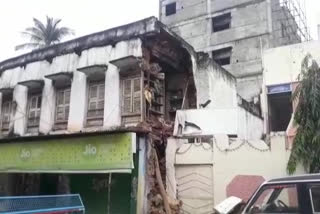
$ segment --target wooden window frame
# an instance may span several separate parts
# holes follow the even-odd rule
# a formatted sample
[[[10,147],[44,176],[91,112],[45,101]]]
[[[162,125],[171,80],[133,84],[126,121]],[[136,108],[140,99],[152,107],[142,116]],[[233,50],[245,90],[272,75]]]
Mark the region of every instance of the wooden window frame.
[[[92,121],[97,121],[101,120],[102,121],[101,127],[103,124],[104,118],[104,114],[105,96],[105,80],[101,81],[88,81],[87,94],[87,102],[86,121],[86,126],[90,126],[88,127],[94,126],[98,126],[96,125],[89,124],[91,120]],[[96,107],[97,107],[99,102],[103,102],[103,104],[102,108],[99,108],[91,109],[89,104],[93,102],[96,102]],[[96,98],[91,98],[91,93],[92,87],[97,87]],[[96,112],[101,111],[103,112],[102,115],[89,116],[89,112],[91,111],[92,112]],[[101,87],[103,87],[103,98],[99,98],[99,94],[101,90]]]
[[[27,128],[28,130],[31,128],[39,128],[40,124],[41,111],[42,103],[42,93],[33,93],[28,95],[28,103],[27,120]],[[32,99],[36,99],[36,108],[32,108]],[[30,114],[33,112],[35,112],[35,117],[30,117]],[[30,124],[32,119],[37,121],[33,124]]]
[[[71,88],[72,87],[64,87],[66,88],[62,88],[56,89],[56,95],[55,112],[55,119],[54,117],[55,122],[55,126],[58,125],[67,125],[69,117],[70,109]],[[58,112],[59,108],[63,108],[63,119],[58,119]],[[60,93],[63,93],[63,101],[60,105],[59,103],[59,99]],[[69,91],[69,101],[66,100],[66,93],[68,93]],[[68,108],[68,110],[65,109]]]
[[[138,75],[134,75],[136,76],[125,76],[121,77],[121,115],[122,117],[129,116],[139,116],[141,115],[143,110],[142,109],[142,85],[141,80],[142,82],[142,77]],[[125,81],[130,81],[130,111],[128,112],[124,111],[125,102],[124,97],[126,96],[124,90],[125,92],[124,86],[125,88]],[[140,99],[139,111],[135,111],[134,99],[136,98],[139,97]],[[134,91],[134,86],[135,88],[134,82],[135,81],[139,82],[140,89],[138,90],[140,91]]]
[[[12,117],[12,105],[13,103],[12,98],[6,98],[8,99],[3,99],[3,101],[1,107],[1,130],[2,132],[9,131],[11,119]],[[6,103],[7,105],[8,103],[9,107],[8,112],[6,112],[4,111]],[[4,118],[7,117],[8,119],[8,121],[5,121]],[[4,122],[6,122],[5,124],[4,126]]]

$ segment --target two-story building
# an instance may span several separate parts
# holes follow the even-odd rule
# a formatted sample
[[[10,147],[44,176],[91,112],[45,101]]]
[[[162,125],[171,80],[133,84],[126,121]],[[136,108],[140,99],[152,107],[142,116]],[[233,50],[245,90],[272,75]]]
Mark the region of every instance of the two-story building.
[[[149,121],[173,120],[176,109],[183,103],[184,108],[196,107],[196,94],[193,75],[194,68],[192,60],[197,56],[189,45],[173,34],[154,18],[150,18],[127,25],[89,35],[22,55],[0,63],[1,120],[0,159],[0,191],[1,195],[31,195],[80,193],[88,213],[145,213],[148,205],[145,199],[150,191],[147,182],[147,176],[153,177],[147,174],[149,153],[152,147],[148,135],[153,129],[144,123],[153,124]]]
[[[243,100],[237,95],[235,78],[217,64],[206,54],[195,52],[192,47],[155,18],[151,17],[137,22],[93,34],[41,49],[0,62],[0,111],[1,115],[0,164],[0,195],[35,195],[79,193],[83,199],[88,213],[145,213],[153,208],[163,209],[163,202],[156,202],[160,191],[155,183],[160,182],[158,170],[162,176],[166,176],[165,159],[166,137],[173,134],[173,122],[177,116],[180,120],[180,132],[185,132],[193,121],[175,113],[180,109],[188,109],[207,108],[215,129],[224,134],[247,136],[248,127],[238,122],[247,118],[252,118],[262,124],[261,117],[248,106],[244,105]],[[219,126],[224,120],[221,114],[229,116],[223,127]],[[253,138],[260,138],[262,130],[256,134]],[[234,128],[223,129],[229,125]]]

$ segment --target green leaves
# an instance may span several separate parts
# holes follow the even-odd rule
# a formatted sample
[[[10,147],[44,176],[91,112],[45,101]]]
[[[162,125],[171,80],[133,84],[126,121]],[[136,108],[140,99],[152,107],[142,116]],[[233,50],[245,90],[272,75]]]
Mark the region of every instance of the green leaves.
[[[298,103],[295,114],[295,122],[298,126],[297,134],[295,138],[291,155],[287,167],[287,171],[291,174],[295,172],[298,164],[300,163],[311,173],[319,172],[320,166],[320,70],[318,65],[315,60],[312,59],[311,55],[307,55],[302,63],[301,73],[299,76],[300,83],[292,97],[293,101]]]
[[[74,35],[74,31],[66,27],[58,27],[61,21],[61,19],[55,19],[47,16],[46,18],[46,22],[45,24],[35,18],[33,18],[34,25],[35,26],[26,28],[22,33],[22,35],[28,38],[30,42],[20,45],[16,46],[15,49],[17,50],[29,48],[34,49],[45,47],[59,42],[66,36],[70,35]]]

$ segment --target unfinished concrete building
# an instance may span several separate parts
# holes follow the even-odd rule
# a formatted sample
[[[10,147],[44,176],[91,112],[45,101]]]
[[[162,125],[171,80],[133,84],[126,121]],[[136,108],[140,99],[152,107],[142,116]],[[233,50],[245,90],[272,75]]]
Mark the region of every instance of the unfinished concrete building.
[[[263,82],[261,53],[265,49],[291,44],[299,43],[310,39],[306,23],[305,6],[301,0],[297,1],[289,0],[160,0],[160,20],[188,42],[198,51],[207,52],[221,65],[233,74],[237,79],[237,92],[248,101],[258,101],[261,93],[261,87]]]

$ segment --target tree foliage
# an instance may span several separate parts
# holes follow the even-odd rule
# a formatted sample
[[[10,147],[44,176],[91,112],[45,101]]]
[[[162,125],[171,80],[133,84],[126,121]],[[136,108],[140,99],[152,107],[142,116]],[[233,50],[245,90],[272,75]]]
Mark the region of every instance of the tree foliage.
[[[302,164],[309,173],[314,173],[319,172],[320,168],[320,70],[316,61],[312,59],[311,55],[307,55],[302,63],[302,70],[299,76],[299,84],[293,95],[293,101],[298,103],[294,118],[296,124],[298,128],[294,141],[291,155],[287,167],[288,172],[291,174],[295,172],[298,164]]]
[[[59,27],[59,25],[61,21],[61,19],[55,19],[47,16],[46,19],[46,23],[42,23],[42,22],[35,18],[33,18],[34,26],[26,28],[22,33],[22,35],[28,38],[29,42],[19,45],[14,48],[17,50],[25,49],[29,48],[34,49],[45,47],[59,42],[66,36],[70,35],[74,35],[74,31],[66,27]]]

